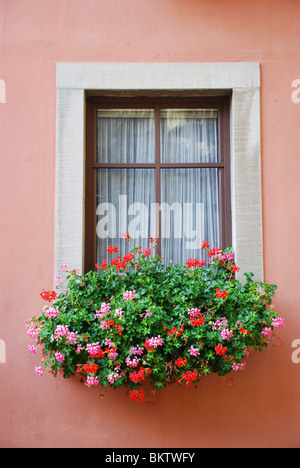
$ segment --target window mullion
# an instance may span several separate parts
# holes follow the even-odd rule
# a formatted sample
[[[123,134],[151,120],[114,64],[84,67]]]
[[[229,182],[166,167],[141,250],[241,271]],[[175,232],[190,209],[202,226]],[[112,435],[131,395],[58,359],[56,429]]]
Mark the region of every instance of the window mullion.
[[[159,104],[155,104],[155,165],[156,167],[155,172],[156,202],[156,236],[154,236],[158,238],[157,252],[156,253],[161,256],[161,214],[159,209],[161,201],[161,167],[160,144],[160,108]]]

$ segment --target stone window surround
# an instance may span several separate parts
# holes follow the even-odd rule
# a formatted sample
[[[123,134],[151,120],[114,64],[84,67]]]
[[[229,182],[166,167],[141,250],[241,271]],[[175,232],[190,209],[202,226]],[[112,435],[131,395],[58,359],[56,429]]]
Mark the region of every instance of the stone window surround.
[[[230,124],[231,192],[232,224],[232,238],[237,264],[241,269],[239,273],[240,278],[245,271],[252,271],[258,281],[263,281],[263,254],[260,137],[260,65],[256,62],[204,63],[80,63],[57,62],[57,126],[55,234],[55,274],[60,274],[60,264],[67,264],[69,268],[76,268],[83,272],[84,256],[85,139],[85,99],[87,94],[129,94],[144,93],[206,95],[231,94]]]

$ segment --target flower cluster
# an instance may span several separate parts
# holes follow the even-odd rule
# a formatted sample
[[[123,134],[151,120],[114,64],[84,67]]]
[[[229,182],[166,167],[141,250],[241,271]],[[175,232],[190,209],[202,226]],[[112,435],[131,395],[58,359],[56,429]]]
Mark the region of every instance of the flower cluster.
[[[134,299],[135,297],[135,290],[131,291],[125,291],[123,294],[123,299],[126,301],[130,301]]]
[[[190,383],[195,382],[198,378],[198,373],[196,369],[192,372],[193,371],[188,371],[184,373],[182,373],[182,380],[184,380],[186,385],[188,386]],[[178,382],[181,383],[181,381]]]
[[[103,358],[105,354],[102,349],[98,342],[96,343],[89,343],[87,344],[86,349],[88,351],[90,358],[96,359],[99,358]]]
[[[139,390],[135,389],[130,391],[130,398],[134,401],[141,401],[141,402],[145,401],[145,397],[144,390],[142,389]]]
[[[235,361],[232,365],[232,370],[235,371],[240,371],[238,370],[242,371],[245,370],[246,362],[240,363],[235,363]]]
[[[195,308],[192,308],[191,310],[190,308],[188,312],[190,316],[190,323],[194,326],[200,326],[204,324],[205,322],[205,317],[201,314],[199,309]]]
[[[89,387],[94,387],[98,385],[99,385],[99,380],[97,376],[95,376],[87,375],[87,379],[85,385]]]
[[[54,291],[47,291],[43,290],[40,294],[41,297],[46,301],[52,302],[56,297],[57,295],[58,294]]]
[[[191,356],[197,356],[201,353],[199,353],[199,349],[192,346],[191,347],[188,351]]]
[[[217,298],[222,298],[226,299],[228,295],[228,292],[225,290],[221,291],[218,287],[216,290],[215,296],[216,295]]]
[[[175,337],[178,337],[182,334],[184,330],[184,326],[183,325],[179,328],[181,329],[177,329],[176,327],[172,327],[172,329],[170,330],[168,330],[168,334]]]
[[[191,258],[186,261],[186,266],[189,268],[195,268],[200,267],[198,268],[204,267],[205,263],[205,260],[199,260],[196,258]]]
[[[84,372],[88,374],[96,374],[97,371],[99,367],[96,363],[87,363],[82,366],[78,366],[77,371],[82,373]]]
[[[146,371],[142,366],[141,368],[140,366],[139,371],[134,371],[129,373],[130,380],[135,383],[140,382],[146,379],[146,375],[148,375],[151,373],[151,369],[149,369]]]
[[[277,317],[272,319],[271,323],[273,327],[277,327],[281,328],[285,326],[285,321],[284,319],[280,317]]]
[[[62,340],[60,339],[65,338],[67,344],[74,344],[77,342],[78,336],[78,331],[74,332],[69,330],[68,326],[61,325],[57,325],[56,329],[54,331],[54,339],[57,341]]]
[[[51,307],[46,307],[46,305],[43,309],[44,312],[46,317],[48,318],[52,318],[57,317],[60,315],[59,309]]]
[[[175,365],[181,368],[182,367],[184,367],[187,363],[187,358],[184,359],[180,357],[179,358],[175,360]]]
[[[244,369],[250,350],[262,350],[271,341],[279,339],[275,331],[285,325],[284,319],[278,316],[272,301],[276,286],[253,281],[253,274],[247,273],[243,282],[235,277],[240,268],[236,267],[234,254],[231,249],[210,248],[208,241],[201,244],[203,260],[189,259],[185,266],[173,265],[165,266],[161,257],[153,255],[158,240],[150,237],[149,248],[134,248],[122,257],[118,256],[118,248],[110,245],[107,254],[115,256],[110,262],[106,259],[92,271],[80,276],[77,270],[68,271],[66,264],[61,266],[62,271],[66,272],[68,284],[59,294],[54,291],[42,291],[41,296],[44,301],[52,303],[43,307],[41,315],[26,322],[28,337],[35,342],[27,348],[33,356],[41,348],[44,364],[54,376],[61,374],[66,378],[77,375],[88,388],[128,386],[131,400],[141,402],[146,400],[143,384],[149,379],[156,390],[173,383],[188,385],[198,382],[203,376],[213,373],[223,376]],[[44,375],[41,366],[35,365],[35,372],[40,376]],[[125,242],[131,242],[130,236],[124,233]],[[56,282],[62,282],[59,274]]]
[[[227,352],[227,348],[220,343],[214,347],[215,349],[215,351],[218,356],[222,356]]]
[[[145,348],[149,351],[152,351],[153,353],[153,349],[159,347],[157,346],[162,346],[163,342],[163,339],[159,336],[157,337],[151,337],[150,339],[147,337],[144,344]]]

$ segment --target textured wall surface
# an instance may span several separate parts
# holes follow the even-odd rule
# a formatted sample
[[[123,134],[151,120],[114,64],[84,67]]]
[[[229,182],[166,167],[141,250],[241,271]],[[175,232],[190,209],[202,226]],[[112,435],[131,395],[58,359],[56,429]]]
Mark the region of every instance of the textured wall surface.
[[[1,344],[0,367],[0,447],[300,447],[300,364],[291,356],[300,336],[300,308],[298,295],[300,218],[299,209],[300,140],[299,135],[300,111],[297,88],[300,75],[300,4],[298,0],[254,0],[248,3],[236,0],[117,0],[0,0],[0,209],[1,215],[0,252],[0,336]],[[284,343],[250,356],[244,373],[235,374],[232,389],[222,379],[214,376],[206,377],[196,388],[176,386],[160,391],[154,405],[135,405],[123,391],[90,390],[76,380],[55,379],[46,372],[41,378],[33,372],[37,359],[27,352],[28,341],[24,321],[40,312],[44,304],[39,295],[41,291],[52,287],[54,278],[56,186],[57,92],[56,74],[58,62],[137,63],[215,63],[260,62],[261,163],[264,277],[266,281],[279,285],[275,301],[286,325],[281,334]],[[74,231],[73,237],[82,235]]]

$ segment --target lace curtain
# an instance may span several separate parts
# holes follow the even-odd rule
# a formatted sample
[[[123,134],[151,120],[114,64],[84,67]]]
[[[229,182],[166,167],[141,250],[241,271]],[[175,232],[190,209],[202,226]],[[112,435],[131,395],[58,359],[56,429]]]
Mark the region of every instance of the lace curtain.
[[[97,116],[97,163],[116,164],[120,166],[97,168],[97,209],[96,213],[97,249],[97,263],[107,258],[107,249],[110,244],[118,247],[120,256],[126,253],[133,247],[123,241],[123,232],[128,233],[136,246],[148,247],[150,237],[158,237],[158,215],[161,219],[161,253],[166,264],[170,262],[184,264],[189,257],[201,259],[202,253],[200,247],[202,240],[207,240],[212,245],[219,246],[219,176],[217,168],[173,167],[155,165],[155,133],[154,110],[99,110]],[[164,165],[198,163],[212,163],[218,161],[217,118],[217,110],[170,110],[161,110],[160,117],[160,162]],[[156,200],[157,194],[156,185],[160,180],[160,200]],[[126,167],[126,164],[138,164],[138,167]],[[154,167],[143,167],[142,164],[152,164]],[[158,178],[156,172],[160,170]]]

